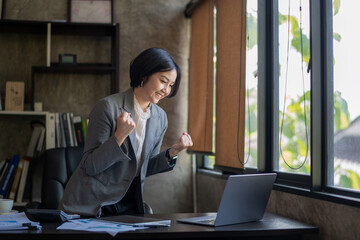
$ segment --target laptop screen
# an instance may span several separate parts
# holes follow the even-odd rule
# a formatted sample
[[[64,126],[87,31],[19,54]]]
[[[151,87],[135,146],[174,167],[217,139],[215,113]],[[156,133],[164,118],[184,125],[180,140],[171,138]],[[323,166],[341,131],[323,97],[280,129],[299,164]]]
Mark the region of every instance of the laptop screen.
[[[274,182],[276,178],[276,173],[265,173],[263,174],[230,175],[228,181],[227,181],[217,214],[215,225],[224,225],[243,222],[256,221],[262,219],[269,199]]]

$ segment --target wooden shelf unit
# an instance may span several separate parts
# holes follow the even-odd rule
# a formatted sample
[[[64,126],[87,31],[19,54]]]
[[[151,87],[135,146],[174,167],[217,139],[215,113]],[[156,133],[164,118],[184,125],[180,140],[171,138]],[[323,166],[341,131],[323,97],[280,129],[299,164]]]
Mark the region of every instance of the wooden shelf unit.
[[[0,34],[40,34],[45,36],[52,35],[92,36],[101,36],[105,37],[107,36],[111,38],[111,63],[79,63],[72,65],[60,65],[57,63],[51,63],[50,66],[32,66],[31,83],[31,93],[30,100],[31,106],[33,106],[34,96],[34,80],[35,82],[34,74],[48,73],[57,74],[61,73],[106,74],[111,74],[110,94],[120,91],[119,90],[119,24],[86,23],[79,23],[57,22],[10,20],[0,20]],[[49,24],[51,29],[49,34]]]

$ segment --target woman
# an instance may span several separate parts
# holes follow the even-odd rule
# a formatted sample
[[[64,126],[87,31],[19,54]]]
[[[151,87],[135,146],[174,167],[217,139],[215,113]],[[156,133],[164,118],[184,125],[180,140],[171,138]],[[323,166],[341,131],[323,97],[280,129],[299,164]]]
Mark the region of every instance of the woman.
[[[158,48],[150,48],[139,54],[130,64],[130,72],[131,88],[124,92],[108,96],[98,102],[90,114],[86,141],[81,162],[67,184],[59,209],[72,213],[77,213],[83,216],[106,216],[111,215],[144,213],[144,204],[142,196],[142,188],[145,177],[162,172],[172,170],[176,162],[177,154],[193,144],[189,134],[183,133],[177,142],[165,151],[160,152],[162,141],[168,125],[166,114],[157,104],[163,98],[176,96],[181,80],[181,70],[174,60],[165,50]]]

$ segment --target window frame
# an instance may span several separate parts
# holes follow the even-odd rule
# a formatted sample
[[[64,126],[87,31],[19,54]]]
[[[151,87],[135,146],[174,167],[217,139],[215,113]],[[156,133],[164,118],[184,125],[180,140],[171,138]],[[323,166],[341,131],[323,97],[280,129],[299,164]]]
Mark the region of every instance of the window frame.
[[[276,172],[278,176],[273,189],[281,191],[322,200],[353,206],[360,207],[360,192],[355,190],[336,187],[328,184],[333,182],[334,172],[334,155],[333,151],[334,145],[333,88],[333,31],[332,0],[309,0],[310,12],[310,26],[311,76],[311,120],[310,133],[311,155],[311,171],[309,175],[281,172],[276,170],[279,166],[279,113],[279,70],[278,66],[279,60],[278,46],[279,40],[278,23],[278,0],[258,0],[258,164],[257,168],[247,168],[243,170],[235,169],[226,169],[216,168],[218,176],[219,169],[223,174],[243,174],[259,172]],[[198,163],[203,161],[205,155],[197,155]],[[197,164],[200,169],[204,164]]]
[[[279,152],[278,139],[279,134],[278,117],[279,102],[278,97],[279,92],[278,71],[277,65],[279,61],[278,50],[278,0],[258,0],[258,46],[259,52],[258,62],[259,82],[258,117],[259,121],[258,132],[258,172],[278,172],[278,176],[273,189],[282,191],[348,205],[360,207],[360,195],[359,191],[331,186],[328,184],[333,182],[334,172],[333,160],[334,156],[333,151],[334,124],[333,111],[333,71],[332,0],[310,0],[310,40],[311,62],[311,124],[310,128],[311,148],[311,171],[309,176],[300,174],[288,173],[276,171],[278,167]]]

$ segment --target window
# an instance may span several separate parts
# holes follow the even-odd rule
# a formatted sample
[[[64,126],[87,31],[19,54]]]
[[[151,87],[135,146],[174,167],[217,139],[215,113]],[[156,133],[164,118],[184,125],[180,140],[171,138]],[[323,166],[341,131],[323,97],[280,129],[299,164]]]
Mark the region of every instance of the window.
[[[357,57],[360,53],[360,48],[356,41],[360,33],[356,27],[356,11],[360,6],[356,1],[328,0],[301,0],[297,1],[287,0],[260,0],[246,2],[246,55],[245,96],[243,100],[244,119],[243,132],[244,148],[242,153],[237,149],[238,156],[242,155],[246,167],[258,172],[278,172],[275,189],[356,206],[360,205],[360,145],[360,110],[357,106],[359,99],[357,79]],[[219,96],[218,88],[230,83],[216,82],[213,89],[216,94],[216,109],[215,122],[219,123],[219,112],[224,113],[224,107],[217,102],[228,98]],[[214,2],[219,6],[214,17],[226,16],[235,11],[233,7],[229,7],[230,2],[222,1],[222,10],[218,1]],[[215,41],[214,73],[219,80],[220,62],[224,65],[219,56],[220,41]],[[214,20],[216,39],[229,39],[229,33],[219,27],[218,20]],[[213,166],[214,157],[200,154],[208,165]],[[227,170],[236,173],[243,170],[243,166],[238,165]],[[229,155],[228,159],[236,162],[240,158]],[[238,66],[232,62],[227,67],[232,69]],[[238,44],[232,51],[242,51]],[[223,133],[216,128],[216,138]],[[231,119],[238,117],[238,122],[241,115],[234,114]],[[231,134],[221,136],[227,139]],[[236,75],[240,82],[242,78]],[[233,88],[239,88],[237,83]]]
[[[278,47],[279,55],[279,149],[279,161],[276,165],[275,169],[283,172],[291,172],[301,174],[310,174],[310,90],[310,75],[307,71],[310,57],[310,47],[309,38],[310,34],[309,13],[309,1],[302,1],[278,0],[279,36],[279,43]]]
[[[334,154],[334,160],[333,164],[334,172],[334,176],[328,184],[333,186],[360,190],[360,109],[358,105],[360,101],[359,92],[359,77],[357,73],[360,51],[358,40],[360,36],[360,30],[355,27],[351,27],[357,20],[358,10],[360,6],[360,2],[356,1],[340,1],[333,1],[333,64],[334,68],[333,83],[334,109],[334,136],[333,140]]]
[[[355,23],[357,3],[338,0],[300,1],[278,0],[271,1],[259,0],[259,41],[258,45],[259,51],[259,131],[258,135],[259,147],[259,171],[277,171],[278,175],[276,189],[348,204],[358,206],[360,195],[356,190],[360,187],[359,174],[360,170],[358,148],[360,141],[356,142],[360,131],[357,122],[360,111],[356,105],[358,99],[355,69],[360,48],[355,41],[360,32],[355,28],[345,27]],[[305,160],[304,166],[299,169],[293,169],[283,164],[285,157],[295,168]]]
[[[247,1],[247,14],[246,23],[247,27],[246,31],[246,78],[245,113],[245,139],[244,148],[245,155],[244,157],[245,167],[253,168],[257,168],[257,120],[258,110],[257,105],[258,99],[258,95],[257,66],[258,62],[257,57],[258,57],[257,42],[257,1]]]

